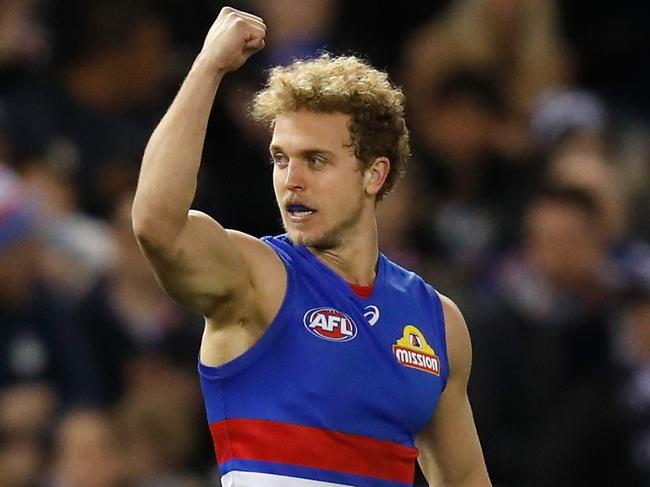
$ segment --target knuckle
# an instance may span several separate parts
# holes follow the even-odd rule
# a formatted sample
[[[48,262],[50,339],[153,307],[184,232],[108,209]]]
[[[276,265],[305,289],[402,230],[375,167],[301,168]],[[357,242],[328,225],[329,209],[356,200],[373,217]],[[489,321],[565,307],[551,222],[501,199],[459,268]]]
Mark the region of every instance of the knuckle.
[[[241,29],[248,26],[248,23],[243,18],[239,17],[238,18],[234,20],[234,24],[237,28]]]

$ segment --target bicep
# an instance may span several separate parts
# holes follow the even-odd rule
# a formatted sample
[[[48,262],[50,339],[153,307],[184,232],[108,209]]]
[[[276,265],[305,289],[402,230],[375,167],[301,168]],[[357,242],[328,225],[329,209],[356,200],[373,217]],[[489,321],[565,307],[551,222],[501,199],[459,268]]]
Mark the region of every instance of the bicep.
[[[175,240],[160,248],[151,248],[141,241],[141,246],[156,275],[157,279],[169,295],[185,306],[207,316],[220,301],[245,291],[250,282],[249,270],[241,253],[238,240],[244,238],[243,234],[234,235],[225,229],[209,216],[197,211],[190,211],[186,222],[182,230]]]
[[[437,406],[434,416],[425,429],[417,436],[417,446],[420,451],[420,463],[430,485],[441,486],[486,486],[490,484],[469,401],[467,395],[467,387],[471,366],[471,345],[467,327],[457,307],[448,298],[443,298],[443,305],[445,316],[450,373],[448,382]]]

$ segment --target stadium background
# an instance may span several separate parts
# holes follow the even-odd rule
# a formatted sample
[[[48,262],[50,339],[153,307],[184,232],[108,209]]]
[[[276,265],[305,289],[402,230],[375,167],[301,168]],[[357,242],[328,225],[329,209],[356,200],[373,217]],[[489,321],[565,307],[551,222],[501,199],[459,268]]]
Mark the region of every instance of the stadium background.
[[[346,2],[334,0],[233,0],[233,6],[259,14],[268,24],[267,48],[223,82],[211,120],[195,206],[212,214],[223,224],[259,236],[282,231],[274,205],[266,145],[268,132],[246,118],[246,104],[268,67],[320,52],[354,53],[387,70],[406,93],[414,153],[407,176],[379,207],[382,250],[399,263],[422,274],[463,308],[475,343],[470,397],[494,486],[650,485],[650,65],[648,58],[650,11],[645,1],[451,0],[432,2]],[[0,5],[0,485],[8,487],[206,486],[219,484],[194,369],[202,321],[173,304],[159,290],[137,248],[130,229],[129,207],[144,144],[174,95],[221,4],[205,0],[1,0]]]

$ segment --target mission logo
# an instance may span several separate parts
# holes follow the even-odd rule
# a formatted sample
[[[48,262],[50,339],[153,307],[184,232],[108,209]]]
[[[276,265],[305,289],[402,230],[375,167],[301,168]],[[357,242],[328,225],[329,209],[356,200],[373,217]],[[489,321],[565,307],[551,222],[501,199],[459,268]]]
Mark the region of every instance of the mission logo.
[[[305,327],[313,334],[320,338],[331,341],[342,342],[352,340],[357,334],[357,326],[349,316],[335,309],[324,307],[322,308],[315,308],[306,312],[303,319]]]
[[[397,361],[402,365],[435,375],[440,376],[440,361],[433,348],[428,344],[426,339],[420,330],[413,325],[409,324],[404,328],[402,337],[392,346],[393,353]]]

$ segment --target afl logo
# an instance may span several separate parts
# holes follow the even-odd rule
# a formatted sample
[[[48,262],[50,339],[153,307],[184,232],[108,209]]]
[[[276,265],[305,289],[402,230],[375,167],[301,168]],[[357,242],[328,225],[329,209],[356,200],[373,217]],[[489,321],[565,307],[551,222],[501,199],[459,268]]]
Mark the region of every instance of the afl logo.
[[[354,339],[357,334],[357,326],[348,315],[332,308],[323,307],[325,308],[315,308],[306,312],[303,319],[305,327],[313,334],[320,338],[331,341],[342,342]]]

